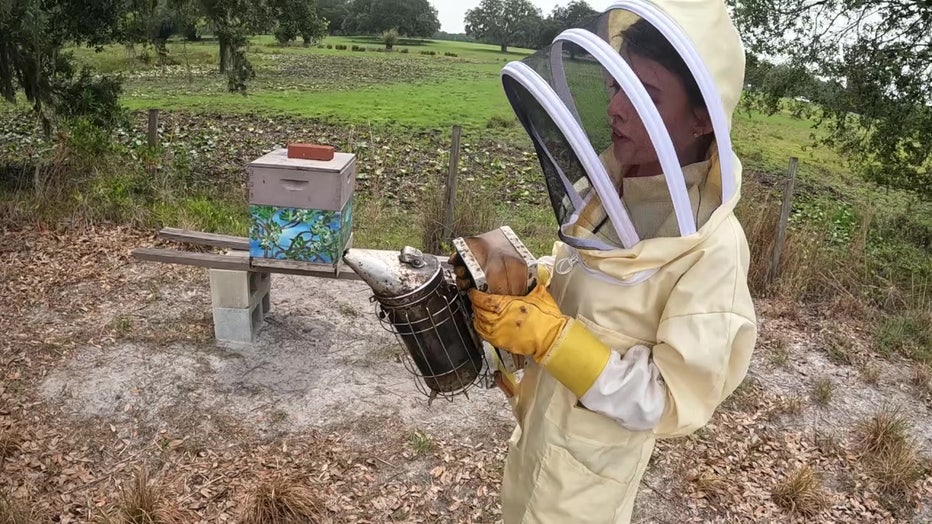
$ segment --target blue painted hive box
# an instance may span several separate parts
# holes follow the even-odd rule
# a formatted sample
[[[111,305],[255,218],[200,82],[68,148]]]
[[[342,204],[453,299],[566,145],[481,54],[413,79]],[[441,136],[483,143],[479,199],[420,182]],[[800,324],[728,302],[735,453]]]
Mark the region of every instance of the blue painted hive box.
[[[272,152],[250,163],[247,169],[249,176],[248,186],[252,223],[250,233],[250,257],[333,265],[339,262],[351,239],[352,225],[353,197],[357,167],[355,155],[337,152],[333,160],[321,161],[288,158],[286,148]]]

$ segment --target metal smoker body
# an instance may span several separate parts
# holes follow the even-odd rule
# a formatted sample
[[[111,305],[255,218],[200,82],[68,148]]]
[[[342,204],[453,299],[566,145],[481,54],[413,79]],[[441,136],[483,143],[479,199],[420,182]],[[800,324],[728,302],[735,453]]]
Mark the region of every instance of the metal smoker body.
[[[471,325],[469,308],[463,296],[457,291],[449,270],[444,269],[435,256],[423,254],[414,248],[406,247],[397,255],[351,249],[344,257],[345,262],[373,289],[379,320],[386,329],[395,333],[406,349],[408,358],[403,359],[407,369],[418,377],[417,384],[421,392],[433,398],[437,396],[451,397],[472,387],[484,371],[482,344]]]
[[[357,250],[348,250],[343,259],[374,291],[372,300],[377,303],[377,315],[384,328],[396,334],[406,350],[404,362],[407,369],[416,376],[418,389],[432,399],[438,396],[449,398],[467,391],[488,374],[489,367],[485,347],[472,326],[472,313],[467,295],[457,289],[451,268],[442,264],[436,256],[424,254],[412,247],[406,247],[398,253]],[[509,227],[504,227],[489,234],[502,234],[514,249],[516,257],[523,260],[528,270],[528,292],[537,284],[537,262]],[[454,239],[454,245],[479,291],[490,291],[484,271],[463,238]],[[504,371],[512,375],[524,367],[524,357],[495,349],[495,360],[501,363]]]

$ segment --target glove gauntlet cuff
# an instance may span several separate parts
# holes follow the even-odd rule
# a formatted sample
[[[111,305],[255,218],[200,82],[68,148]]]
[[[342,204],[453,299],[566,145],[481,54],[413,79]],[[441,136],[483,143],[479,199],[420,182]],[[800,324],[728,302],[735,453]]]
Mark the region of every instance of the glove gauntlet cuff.
[[[537,361],[543,366],[559,381],[578,397],[582,397],[590,388],[605,368],[611,356],[611,350],[588,330],[585,326],[574,319],[569,319],[563,329],[547,352]]]

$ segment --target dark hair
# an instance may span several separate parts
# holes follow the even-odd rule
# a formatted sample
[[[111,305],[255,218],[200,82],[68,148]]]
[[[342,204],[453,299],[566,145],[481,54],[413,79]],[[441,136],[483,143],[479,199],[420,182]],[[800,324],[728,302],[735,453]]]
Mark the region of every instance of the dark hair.
[[[663,34],[645,19],[641,19],[624,30],[621,34],[622,42],[620,52],[632,54],[655,61],[678,77],[683,82],[691,107],[707,109],[700,89],[694,77],[680,55]]]

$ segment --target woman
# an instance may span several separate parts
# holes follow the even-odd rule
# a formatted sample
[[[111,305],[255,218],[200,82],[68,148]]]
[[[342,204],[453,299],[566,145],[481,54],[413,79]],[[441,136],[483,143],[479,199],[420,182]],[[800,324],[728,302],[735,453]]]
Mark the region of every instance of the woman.
[[[519,424],[510,440],[502,491],[504,522],[630,522],[638,486],[658,438],[684,436],[707,424],[715,409],[744,379],[756,337],[755,315],[747,286],[748,245],[733,211],[739,197],[740,165],[730,148],[730,118],[742,90],[744,54],[736,31],[721,0],[658,0],[654,3],[631,1],[600,16],[590,27],[562,34],[552,47],[504,70],[503,81],[508,97],[537,150],[561,232],[551,260],[543,260],[538,287],[525,297],[470,292],[478,333],[492,345],[532,358],[519,385],[515,408]],[[599,95],[594,78],[609,90]],[[485,262],[492,268],[496,255],[492,251]]]

